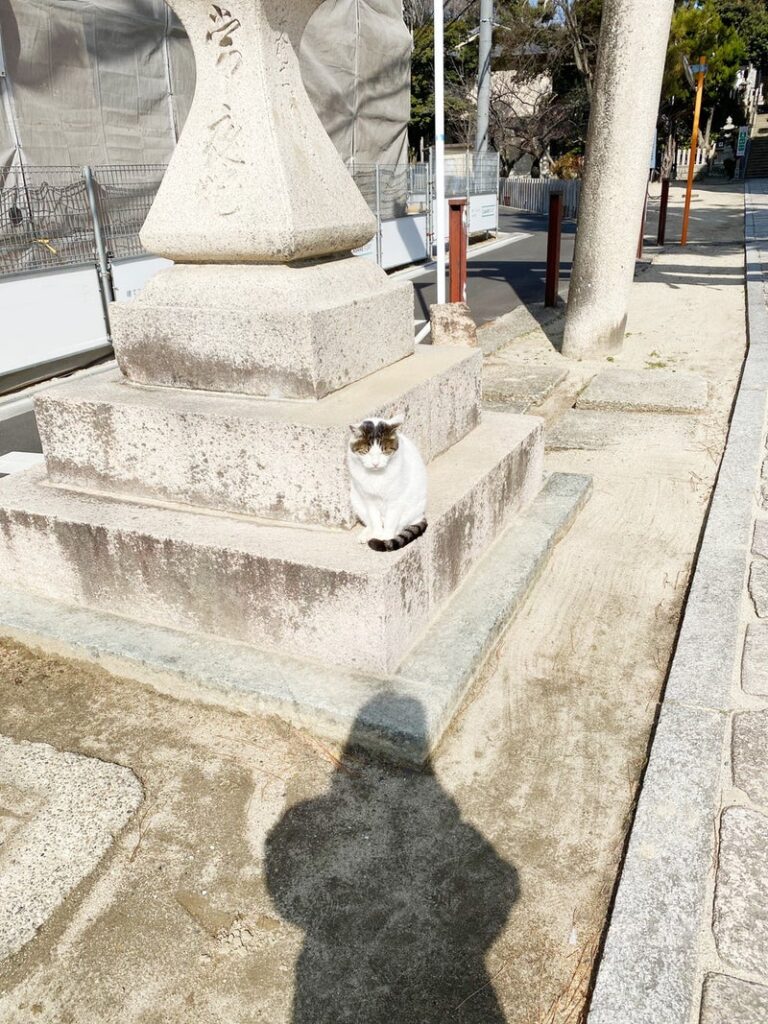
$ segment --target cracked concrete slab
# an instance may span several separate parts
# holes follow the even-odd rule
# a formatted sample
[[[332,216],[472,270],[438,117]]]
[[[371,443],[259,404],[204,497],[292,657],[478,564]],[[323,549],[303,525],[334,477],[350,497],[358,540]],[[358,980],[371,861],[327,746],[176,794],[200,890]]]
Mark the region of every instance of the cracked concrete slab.
[[[483,370],[482,389],[483,404],[485,408],[512,411],[520,413],[526,412],[536,407],[546,400],[568,375],[567,369],[559,367],[549,367],[533,366],[525,363],[505,362],[486,363]]]

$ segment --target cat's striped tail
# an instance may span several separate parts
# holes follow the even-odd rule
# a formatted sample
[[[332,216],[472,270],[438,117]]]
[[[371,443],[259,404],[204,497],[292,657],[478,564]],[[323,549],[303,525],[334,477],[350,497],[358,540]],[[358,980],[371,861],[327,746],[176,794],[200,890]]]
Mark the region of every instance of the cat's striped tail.
[[[386,540],[374,539],[369,540],[368,543],[373,550],[381,552],[397,550],[406,546],[423,534],[426,530],[428,525],[426,519],[420,522],[406,528],[394,538]]]

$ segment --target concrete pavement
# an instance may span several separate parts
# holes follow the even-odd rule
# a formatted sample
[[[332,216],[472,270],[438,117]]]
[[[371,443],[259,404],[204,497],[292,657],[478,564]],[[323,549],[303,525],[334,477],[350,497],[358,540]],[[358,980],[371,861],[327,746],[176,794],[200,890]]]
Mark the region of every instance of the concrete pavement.
[[[768,267],[768,179],[747,182],[745,201],[749,349],[685,610],[616,897],[589,1018],[591,1024],[766,1024],[768,1017],[768,461],[765,448],[765,418],[768,405],[768,315],[764,280]]]

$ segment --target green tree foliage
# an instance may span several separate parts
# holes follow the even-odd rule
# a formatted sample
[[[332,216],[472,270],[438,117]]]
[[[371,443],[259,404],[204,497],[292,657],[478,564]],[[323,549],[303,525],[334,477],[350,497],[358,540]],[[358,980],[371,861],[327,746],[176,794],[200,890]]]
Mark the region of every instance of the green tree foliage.
[[[730,93],[736,73],[746,60],[746,47],[737,30],[731,25],[726,25],[719,14],[715,0],[687,0],[676,7],[672,19],[662,91],[663,105],[671,106],[681,102],[690,105],[691,90],[684,71],[684,57],[695,63],[699,56],[705,56],[707,65],[704,89],[704,105],[719,102]]]
[[[468,40],[476,30],[476,24],[459,17],[446,22],[444,31],[445,61],[445,99],[446,121],[455,123],[468,113],[471,106],[471,88],[477,75],[478,57],[478,43],[467,44]],[[409,128],[409,141],[412,148],[417,150],[422,137],[428,146],[434,139],[434,36],[432,23],[430,21],[412,29],[413,47],[411,70],[411,118]]]
[[[768,6],[765,0],[714,0],[714,4],[725,26],[735,29],[745,46],[747,60],[753,64],[765,74],[768,69]]]

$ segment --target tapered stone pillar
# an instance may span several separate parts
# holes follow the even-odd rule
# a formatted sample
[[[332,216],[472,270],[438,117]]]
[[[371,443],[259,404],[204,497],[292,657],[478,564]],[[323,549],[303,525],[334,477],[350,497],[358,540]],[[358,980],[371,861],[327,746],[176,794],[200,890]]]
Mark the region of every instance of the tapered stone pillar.
[[[135,303],[117,303],[112,314],[113,342],[123,374],[137,383],[243,393],[272,398],[317,399],[413,352],[411,285],[392,283],[376,264],[350,256],[350,251],[371,239],[376,222],[314,111],[301,80],[297,52],[307,20],[322,0],[227,0],[227,6],[205,0],[171,0],[192,42],[197,68],[197,88],[187,122],[140,236],[145,248],[178,264],[155,278]]]
[[[673,0],[606,0],[603,10],[599,48],[586,147],[586,164],[581,189],[579,216],[562,353],[572,358],[596,356],[619,348],[624,336],[630,288],[632,283],[654,131],[656,123]]]

